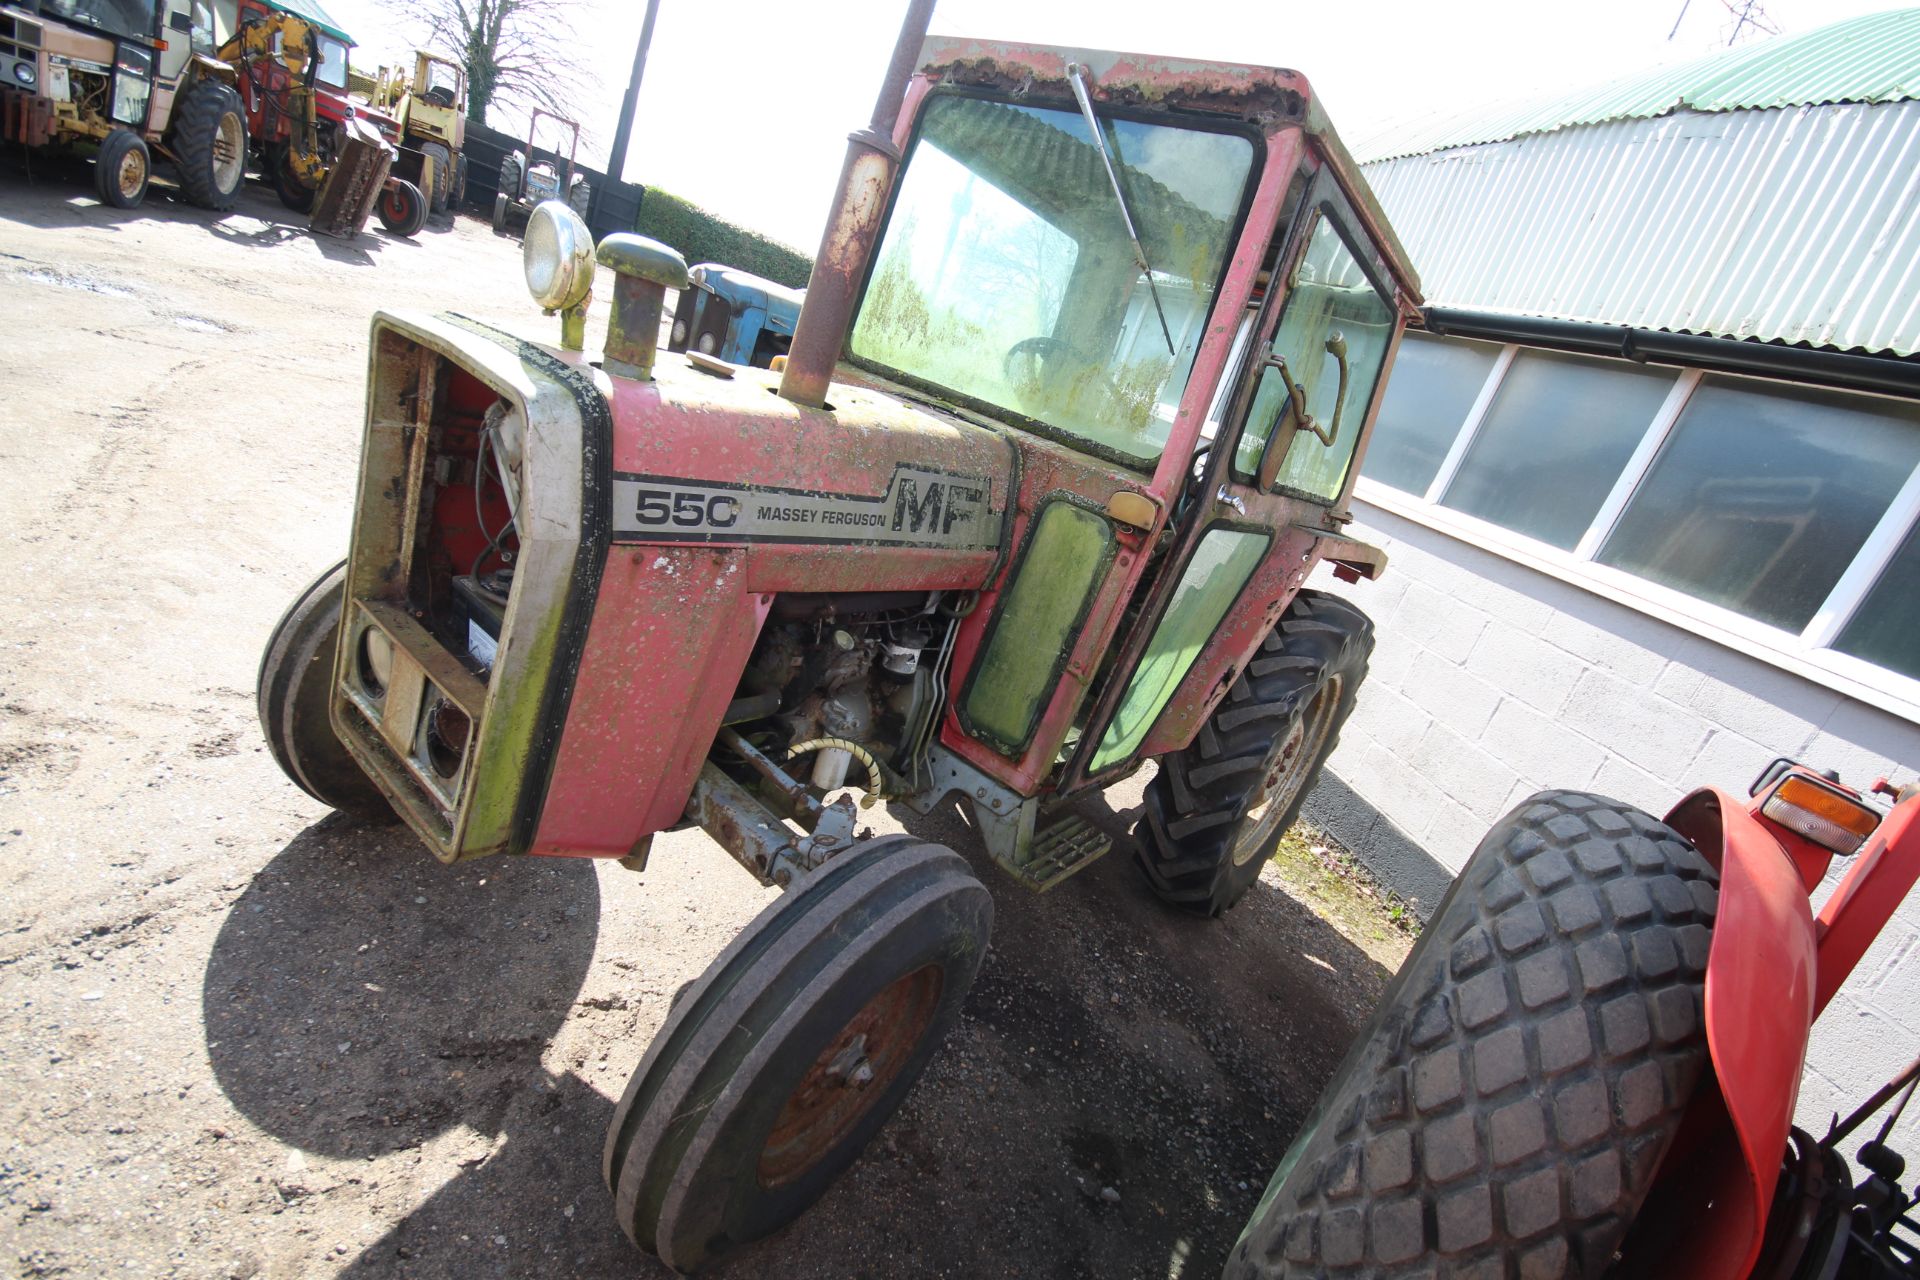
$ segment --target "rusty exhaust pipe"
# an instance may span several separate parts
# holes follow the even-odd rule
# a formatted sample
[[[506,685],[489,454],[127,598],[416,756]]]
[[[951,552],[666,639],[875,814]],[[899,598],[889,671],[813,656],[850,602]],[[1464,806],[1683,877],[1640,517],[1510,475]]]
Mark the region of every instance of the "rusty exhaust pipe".
[[[846,341],[854,300],[901,156],[891,140],[908,83],[915,70],[936,0],[911,0],[868,127],[849,135],[847,152],[831,212],[818,249],[779,390],[781,397],[814,408],[824,405],[833,370]]]

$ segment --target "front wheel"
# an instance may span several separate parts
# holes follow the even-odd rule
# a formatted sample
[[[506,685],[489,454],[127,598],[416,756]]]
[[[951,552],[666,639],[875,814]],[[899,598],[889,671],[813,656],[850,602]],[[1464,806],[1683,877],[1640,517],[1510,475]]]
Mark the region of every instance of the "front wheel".
[[[1535,794],[1494,826],[1463,869],[1291,1147],[1228,1261],[1224,1280],[1279,1280],[1284,1277],[1437,1277],[1504,1276],[1591,1280],[1604,1274],[1651,1184],[1707,1061],[1703,1007],[1705,973],[1717,896],[1715,871],[1682,836],[1639,810],[1599,796],[1561,791]]]
[[[993,913],[991,897],[960,856],[940,846],[887,836],[851,848],[765,909],[676,1002],[634,1075],[611,1121],[603,1161],[619,1224],[636,1243],[679,1272],[693,1271],[793,1220],[846,1169],[904,1099],[953,1024],[987,949]]]
[[[291,151],[286,148],[276,148],[269,159],[276,193],[284,207],[301,214],[311,214],[318,193],[317,188],[306,185],[295,171]]]
[[[96,190],[105,203],[121,209],[133,209],[141,204],[148,189],[151,169],[150,151],[145,141],[131,129],[116,128],[100,143],[95,165]]]
[[[328,570],[298,596],[271,633],[256,679],[256,702],[262,729],[272,755],[286,775],[313,798],[330,807],[371,819],[394,820],[391,806],[340,741],[329,720],[333,670],[344,597],[344,561]]]
[[[1189,747],[1161,758],[1159,772],[1146,789],[1147,814],[1137,859],[1155,893],[1169,903],[1200,914],[1218,916],[1249,891],[1314,785],[1352,709],[1373,645],[1373,625],[1366,615],[1339,596],[1302,589]]]
[[[418,187],[404,180],[390,179],[377,202],[376,209],[383,227],[391,234],[402,237],[410,237],[419,232],[426,222],[428,208],[426,199]]]

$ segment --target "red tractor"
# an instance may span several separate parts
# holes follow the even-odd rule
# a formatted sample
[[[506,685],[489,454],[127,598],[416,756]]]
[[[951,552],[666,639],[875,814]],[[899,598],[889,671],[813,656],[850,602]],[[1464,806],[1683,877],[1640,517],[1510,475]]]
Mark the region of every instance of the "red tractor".
[[[1285,1158],[1227,1265],[1227,1277],[1411,1276],[1684,1277],[1688,1280],[1885,1280],[1920,1275],[1920,1223],[1889,1135],[1920,1079],[1920,1061],[1820,1139],[1791,1126],[1811,1026],[1920,876],[1920,786],[1872,788],[1896,801],[1886,815],[1836,778],[1781,758],[1742,796],[1711,788],[1688,795],[1662,821],[1606,798],[1563,790],[1532,796],[1493,828],[1460,874]],[[1856,1153],[1864,1176],[1852,1175],[1841,1146],[1889,1102],[1895,1110]],[[1816,914],[1808,901],[1837,855],[1853,862]]]

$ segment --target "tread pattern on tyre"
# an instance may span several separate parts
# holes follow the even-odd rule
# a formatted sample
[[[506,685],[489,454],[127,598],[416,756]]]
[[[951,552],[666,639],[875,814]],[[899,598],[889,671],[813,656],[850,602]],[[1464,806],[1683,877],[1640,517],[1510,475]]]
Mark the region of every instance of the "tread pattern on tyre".
[[[1219,915],[1242,896],[1259,871],[1233,867],[1230,848],[1253,783],[1292,717],[1303,710],[1328,674],[1337,671],[1346,682],[1341,703],[1323,750],[1322,761],[1338,742],[1340,728],[1366,673],[1374,632],[1370,618],[1342,597],[1314,590],[1301,590],[1188,748],[1161,757],[1159,772],[1146,789],[1147,822],[1137,859],[1156,894],[1167,902],[1208,915]],[[1312,788],[1320,770],[1317,762],[1295,799],[1294,811]],[[1283,832],[1296,815],[1287,812],[1279,828]]]
[[[197,80],[177,104],[172,143],[181,187],[192,204],[215,211],[232,210],[244,185],[244,162],[241,166],[242,179],[231,193],[218,190],[214,176],[213,147],[220,119],[230,111],[242,121],[240,145],[245,152],[245,116],[238,93],[229,86],[215,80]]]
[[[1483,839],[1322,1100],[1228,1263],[1227,1277],[1595,1277],[1606,1269],[1652,1180],[1706,1061],[1702,991],[1717,895],[1715,872],[1677,833],[1635,808],[1583,793],[1556,790],[1525,800]]]

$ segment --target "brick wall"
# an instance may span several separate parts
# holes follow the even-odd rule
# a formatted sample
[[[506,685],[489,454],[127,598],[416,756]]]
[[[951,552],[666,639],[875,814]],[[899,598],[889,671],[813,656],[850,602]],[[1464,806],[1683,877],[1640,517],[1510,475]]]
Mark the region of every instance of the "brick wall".
[[[1712,783],[1739,791],[1776,755],[1794,755],[1863,786],[1882,774],[1909,780],[1920,763],[1920,727],[1641,613],[1396,516],[1356,503],[1357,535],[1389,549],[1391,565],[1381,581],[1345,586],[1324,575],[1313,584],[1347,594],[1374,619],[1379,635],[1370,673],[1324,780],[1308,803],[1306,815],[1353,849],[1385,879],[1429,909],[1492,822],[1533,791],[1561,786],[1604,793],[1659,815],[1692,787]],[[1830,1111],[1850,1109],[1920,1052],[1920,894],[1903,907],[1817,1026],[1798,1116],[1801,1126],[1820,1133]],[[1920,1108],[1911,1108],[1901,1128],[1908,1159],[1920,1159]]]

